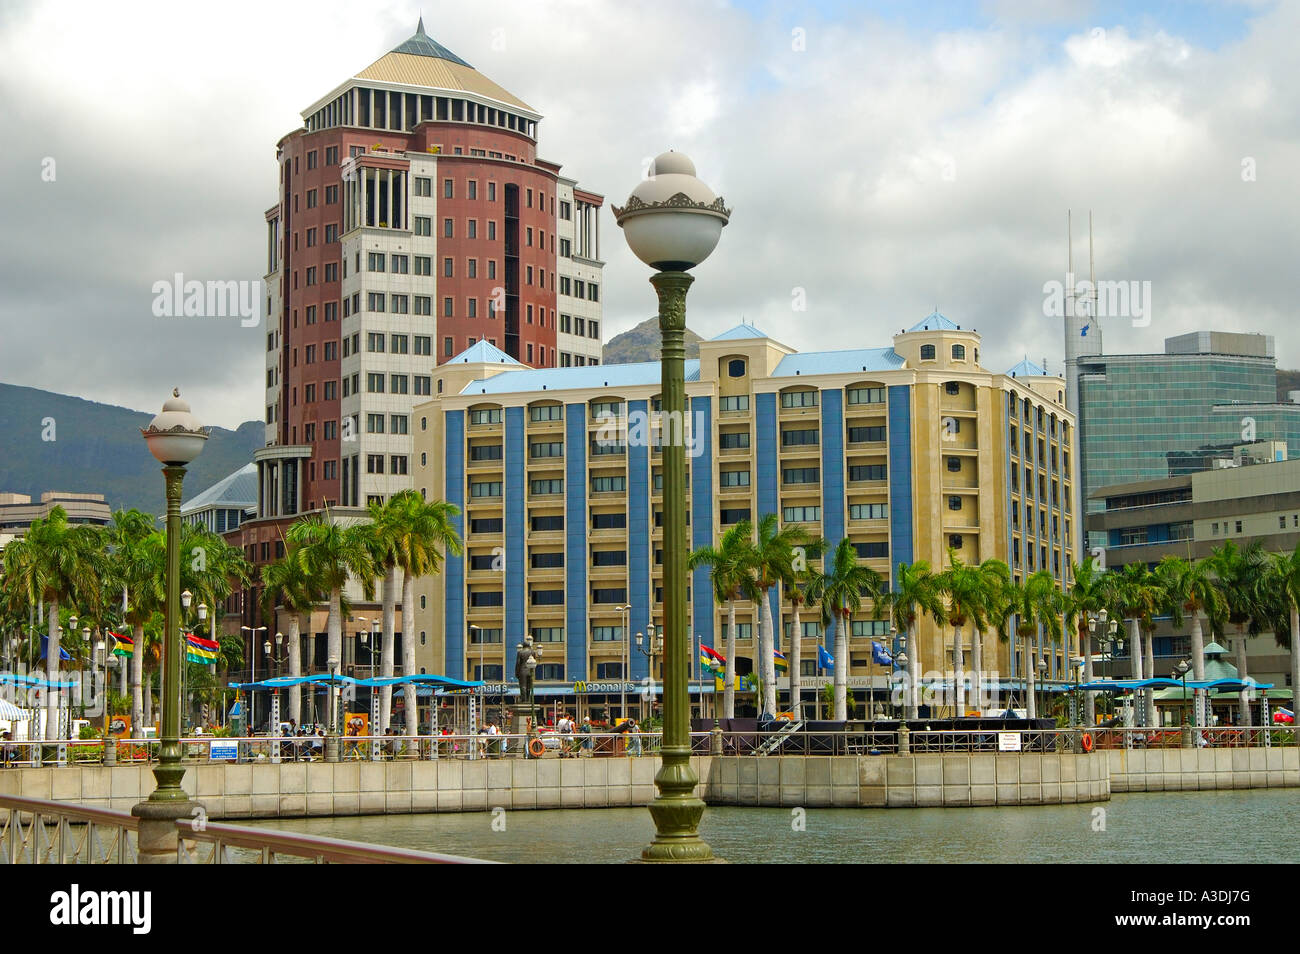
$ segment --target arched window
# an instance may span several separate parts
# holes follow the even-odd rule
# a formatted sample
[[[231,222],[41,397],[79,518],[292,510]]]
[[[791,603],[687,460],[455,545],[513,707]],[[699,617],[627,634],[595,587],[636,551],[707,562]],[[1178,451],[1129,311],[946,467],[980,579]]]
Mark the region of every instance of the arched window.
[[[743,377],[745,373],[745,361],[742,359],[731,359],[728,363],[728,373],[730,377]]]
[[[935,360],[936,356],[936,347],[933,345],[927,344],[921,346],[920,353],[921,360]]]
[[[951,349],[952,359],[955,360],[965,360],[966,356],[966,350],[964,345],[958,344],[954,344]]]

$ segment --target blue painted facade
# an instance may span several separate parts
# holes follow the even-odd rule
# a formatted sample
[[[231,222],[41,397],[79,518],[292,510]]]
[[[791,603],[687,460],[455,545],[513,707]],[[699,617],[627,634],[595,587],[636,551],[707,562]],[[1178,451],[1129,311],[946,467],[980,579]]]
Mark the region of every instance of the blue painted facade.
[[[628,562],[629,584],[627,605],[632,607],[628,615],[630,631],[626,636],[639,632],[645,633],[650,622],[649,609],[652,595],[650,576],[650,539],[649,448],[646,441],[629,442],[627,502],[628,524]],[[648,675],[649,658],[637,650],[634,643],[629,643],[629,661],[630,677],[636,681]],[[627,402],[628,420],[648,414],[648,403],[645,399]]]
[[[712,480],[713,458],[713,428],[712,399],[708,397],[691,398],[691,407],[694,431],[693,438],[702,453],[688,461],[691,475],[691,536],[693,549],[714,544],[714,501]],[[714,631],[714,603],[708,567],[699,567],[692,573],[693,631],[701,637],[703,645],[716,646],[716,635]]]
[[[507,407],[504,414],[504,491],[505,589],[504,594],[505,628],[503,638],[506,648],[519,644],[526,633],[526,611],[525,562],[527,558],[525,539],[525,504],[527,491],[525,467],[524,407]]]
[[[833,550],[845,536],[846,519],[845,508],[845,469],[843,389],[824,389],[820,391],[822,459],[821,463],[822,511],[822,534],[830,546],[824,558],[824,567],[829,569],[833,555]]]
[[[757,492],[758,512],[752,515],[755,527],[764,515],[774,513],[780,516],[778,458],[780,435],[777,419],[777,395],[773,393],[755,394],[755,457],[757,473]],[[778,588],[774,586],[768,594],[773,620],[779,620]],[[778,625],[776,635],[778,642],[781,636]]]
[[[444,628],[446,676],[464,680],[465,639],[466,631],[464,597],[465,557],[447,553],[441,575],[445,578]],[[465,411],[448,411],[444,416],[445,438],[445,484],[443,499],[456,506],[458,513],[451,520],[454,531],[465,540],[465,467],[464,452]]]
[[[566,679],[586,678],[587,672],[588,621],[586,613],[587,597],[587,468],[586,464],[587,406],[584,402],[565,405],[565,559]]]
[[[913,559],[913,483],[911,442],[912,438],[911,385],[894,385],[888,387],[888,466],[890,533],[890,580],[900,563],[911,563]]]

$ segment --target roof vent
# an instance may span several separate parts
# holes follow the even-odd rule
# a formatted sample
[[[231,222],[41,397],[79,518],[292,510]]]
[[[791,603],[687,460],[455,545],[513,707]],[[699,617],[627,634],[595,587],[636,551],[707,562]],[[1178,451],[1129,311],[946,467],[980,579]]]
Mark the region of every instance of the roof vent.
[[[797,376],[800,375],[801,372],[799,370],[795,370],[797,371],[795,372]]]

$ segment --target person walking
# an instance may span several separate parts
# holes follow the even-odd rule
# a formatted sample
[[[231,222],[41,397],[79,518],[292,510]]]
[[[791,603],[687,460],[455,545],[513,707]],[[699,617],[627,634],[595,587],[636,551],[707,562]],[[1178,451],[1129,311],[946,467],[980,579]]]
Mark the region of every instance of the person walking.
[[[593,728],[590,721],[590,716],[584,716],[583,721],[577,732],[583,736],[580,745],[580,755],[584,754],[589,757],[592,753],[592,738]]]

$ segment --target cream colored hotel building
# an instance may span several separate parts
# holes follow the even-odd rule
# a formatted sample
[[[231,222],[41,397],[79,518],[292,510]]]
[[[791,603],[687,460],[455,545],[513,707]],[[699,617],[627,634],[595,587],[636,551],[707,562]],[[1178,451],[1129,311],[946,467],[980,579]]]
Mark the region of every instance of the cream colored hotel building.
[[[1079,539],[1078,514],[1070,512],[1077,466],[1074,420],[1064,405],[1064,381],[1026,360],[1003,374],[980,366],[980,336],[935,313],[895,336],[891,347],[800,354],[744,323],[700,345],[700,358],[685,362],[691,424],[688,472],[691,547],[715,542],[728,525],[773,512],[835,543],[850,538],[862,560],[888,580],[893,566],[921,558],[942,569],[950,547],[967,563],[994,557],[1007,561],[1017,578],[1046,568],[1068,585],[1068,569]],[[433,370],[433,399],[414,408],[414,486],[426,496],[456,503],[466,551],[419,585],[415,620],[421,664],[450,676],[513,682],[514,646],[529,632],[545,651],[537,685],[542,695],[567,695],[576,682],[622,680],[625,636],[662,624],[662,502],[660,456],[642,424],[658,408],[659,363],[530,369],[483,341]],[[885,669],[871,664],[871,640],[890,644],[891,630],[864,605],[850,632],[851,680],[861,715],[866,685],[885,686]],[[715,606],[706,568],[689,579],[692,635],[709,646],[724,646],[725,606]],[[926,622],[918,635],[921,671],[951,668],[952,634]],[[741,602],[737,614],[737,658],[742,672],[755,658],[756,606]],[[816,686],[816,644],[825,634],[805,607],[802,673]],[[990,637],[984,667],[1016,679],[1024,665]],[[1065,649],[1044,645],[1050,678],[1065,678]],[[628,680],[644,679],[650,660],[632,645]],[[788,647],[789,600],[780,605],[781,647]]]

